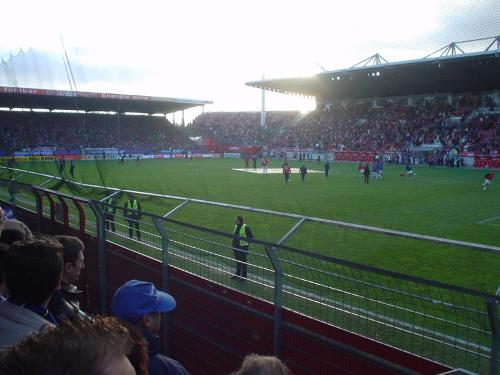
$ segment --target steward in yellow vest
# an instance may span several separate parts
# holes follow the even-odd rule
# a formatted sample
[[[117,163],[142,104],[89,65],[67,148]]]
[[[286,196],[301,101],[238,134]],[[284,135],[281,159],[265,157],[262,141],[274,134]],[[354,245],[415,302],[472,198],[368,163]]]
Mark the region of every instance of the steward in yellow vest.
[[[254,238],[252,232],[249,226],[244,223],[243,217],[237,216],[235,220],[235,225],[233,231],[233,237],[232,241],[233,255],[236,260],[236,270],[235,275],[232,276],[233,279],[245,280],[247,277],[247,266],[248,264],[247,259],[249,247],[249,243],[248,239]]]
[[[128,222],[129,238],[133,238],[133,228],[135,227],[137,238],[140,242],[141,238],[140,225],[139,221],[142,216],[142,210],[140,202],[131,194],[129,194],[129,198],[125,204],[123,212],[123,215],[126,221]]]

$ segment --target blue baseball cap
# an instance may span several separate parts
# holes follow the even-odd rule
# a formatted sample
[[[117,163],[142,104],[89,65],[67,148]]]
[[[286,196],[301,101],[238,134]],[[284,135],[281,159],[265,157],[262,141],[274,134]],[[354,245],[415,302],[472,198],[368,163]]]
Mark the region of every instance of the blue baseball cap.
[[[113,297],[111,305],[111,310],[116,317],[129,322],[136,322],[141,319],[144,315],[154,312],[169,312],[176,308],[176,302],[174,298],[167,293],[157,290],[153,283],[131,279],[117,289]]]

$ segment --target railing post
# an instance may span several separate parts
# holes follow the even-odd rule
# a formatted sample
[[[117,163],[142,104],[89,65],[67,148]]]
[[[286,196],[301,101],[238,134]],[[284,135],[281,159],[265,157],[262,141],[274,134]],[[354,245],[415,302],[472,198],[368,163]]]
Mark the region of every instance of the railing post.
[[[14,183],[15,182],[11,179],[8,183],[9,202],[9,204],[10,202],[15,210],[16,204],[16,191]]]
[[[161,234],[162,257],[162,291],[168,292],[168,277],[169,257],[168,251],[169,243],[167,234],[162,220],[158,218],[152,218],[153,222],[157,230]],[[163,347],[164,351],[168,356],[169,352],[169,341],[170,319],[169,314],[163,314]]]
[[[63,212],[63,224],[66,230],[69,226],[69,219],[68,208],[67,204],[65,200],[62,196],[58,195],[57,197],[61,205]]]
[[[498,375],[500,366],[499,367],[500,353],[500,320],[498,307],[499,303],[498,299],[490,298],[487,302],[487,309],[490,322],[490,326],[492,339],[491,343],[490,368],[489,375]],[[496,292],[496,296],[500,296],[500,286]]]
[[[85,218],[85,213],[80,203],[77,199],[73,198],[72,200],[74,205],[76,208],[79,214],[79,234],[81,239],[83,239],[84,238],[86,225]]]
[[[55,210],[55,203],[50,193],[46,191],[44,191],[45,196],[46,196],[49,201],[50,209],[50,219],[53,225],[56,221]]]
[[[108,304],[107,295],[107,269],[105,247],[105,243],[106,239],[104,219],[102,211],[97,202],[91,201],[90,205],[96,217],[97,236],[98,242],[99,285],[100,314],[107,314],[107,302]]]
[[[37,224],[36,231],[39,233],[41,233],[43,229],[43,201],[40,194],[36,188],[32,186],[32,192],[35,198],[36,209],[37,221],[36,219]]]
[[[273,355],[280,357],[281,353],[282,345],[282,299],[283,279],[283,275],[280,262],[276,254],[276,247],[265,247],[266,252],[273,267],[274,271],[274,307],[273,330]]]

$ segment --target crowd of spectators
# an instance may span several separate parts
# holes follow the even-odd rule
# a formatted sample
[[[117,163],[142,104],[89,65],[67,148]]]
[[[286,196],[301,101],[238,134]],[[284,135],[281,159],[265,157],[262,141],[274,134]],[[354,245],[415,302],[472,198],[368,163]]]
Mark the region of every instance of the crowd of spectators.
[[[79,238],[65,235],[57,236],[33,235],[25,224],[12,218],[11,212],[0,209],[0,373],[7,375],[40,375],[44,374],[63,375],[69,374],[78,375],[190,375],[185,367],[177,361],[161,353],[159,334],[163,313],[171,312],[177,306],[174,297],[159,290],[150,282],[130,279],[115,291],[111,304],[112,316],[91,316],[82,311],[79,305],[79,291],[76,284],[85,268],[85,245]],[[244,360],[241,368],[234,375],[289,375],[289,369],[275,357],[249,355]]]
[[[301,114],[297,111],[270,111],[266,113],[266,126],[262,129],[261,122],[261,112],[211,112],[205,113],[199,116],[190,124],[185,128],[189,135],[194,136],[201,136],[215,140],[219,144],[224,144],[236,146],[240,146],[261,145],[268,142],[271,137],[294,124],[298,119]]]
[[[0,148],[5,154],[40,147],[55,147],[60,150],[77,150],[83,147],[114,147],[133,151],[147,149],[156,150],[189,148],[194,145],[184,134],[179,127],[173,125],[163,117],[122,115],[118,122],[118,116],[98,114],[38,113],[28,112],[0,112]]]
[[[465,95],[456,97],[450,102],[447,98],[423,99],[408,106],[407,100],[393,101],[380,99],[375,106],[372,101],[328,105],[303,117],[296,111],[266,112],[266,127],[261,127],[261,112],[210,112],[199,115],[190,125],[183,127],[174,126],[163,117],[121,116],[119,121],[117,115],[16,112],[0,112],[0,153],[9,154],[13,152],[40,147],[55,147],[59,150],[77,150],[82,147],[115,147],[132,153],[147,150],[152,152],[170,149],[192,150],[199,148],[189,137],[201,137],[211,140],[214,144],[236,146],[266,146],[270,149],[289,147],[307,149],[318,148],[336,151],[355,151],[385,153],[404,151],[413,146],[436,145],[441,153],[447,153],[451,150],[477,153],[484,155],[497,155],[500,151],[500,115],[492,96]]]
[[[332,106],[312,112],[294,126],[285,130],[270,143],[270,148],[288,147],[307,148],[320,148],[338,151],[357,151],[381,153],[406,150],[412,146],[431,145],[441,145],[441,153],[454,149],[458,152],[471,152],[496,155],[500,150],[500,114],[494,110],[494,103],[490,97],[464,96],[451,104],[446,100],[427,100],[411,105],[389,102],[376,106],[371,102]]]

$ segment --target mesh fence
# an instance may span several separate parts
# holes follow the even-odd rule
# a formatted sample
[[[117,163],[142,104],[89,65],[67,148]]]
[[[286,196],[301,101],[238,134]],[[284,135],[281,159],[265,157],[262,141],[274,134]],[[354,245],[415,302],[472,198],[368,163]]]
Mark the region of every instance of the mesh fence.
[[[284,306],[351,331],[419,355],[456,367],[466,368],[481,373],[485,373],[489,365],[491,336],[490,325],[486,308],[487,295],[476,291],[471,291],[395,273],[384,271],[337,259],[324,257],[291,248],[281,248],[279,254],[283,272],[283,300]]]
[[[106,240],[157,259],[162,259],[162,250],[168,252],[168,262],[172,266],[263,300],[276,303],[277,280],[282,281],[282,290],[278,290],[283,307],[414,354],[454,367],[460,367],[479,373],[487,373],[490,366],[492,339],[491,321],[487,311],[487,300],[500,303],[500,297],[473,290],[388,271],[301,249],[258,240],[250,240],[249,251],[233,248],[232,234],[143,212],[133,217],[125,215],[122,197],[117,194],[115,204],[95,203],[105,216]],[[49,219],[53,214],[57,222],[65,223],[64,205],[67,207],[67,220],[70,227],[79,228],[80,210],[71,197],[48,191],[41,191],[43,215]],[[30,186],[0,179],[0,199],[12,202],[13,196],[18,206],[33,211],[37,208]],[[80,206],[85,216],[87,233],[97,235],[97,224],[92,208],[85,204]],[[248,276],[244,278],[234,276],[239,264],[248,268]],[[166,235],[168,248],[162,246],[162,230]],[[270,254],[276,255],[277,269]],[[154,224],[160,222],[161,232]]]

